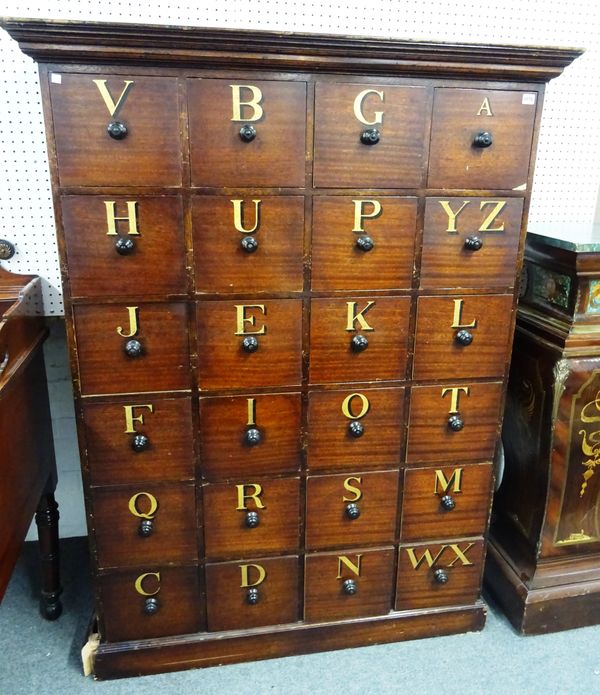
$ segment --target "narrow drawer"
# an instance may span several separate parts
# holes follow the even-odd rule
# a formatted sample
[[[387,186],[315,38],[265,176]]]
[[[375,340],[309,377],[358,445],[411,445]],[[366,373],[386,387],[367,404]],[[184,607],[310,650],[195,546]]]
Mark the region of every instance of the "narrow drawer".
[[[470,537],[479,535],[486,526],[489,514],[492,489],[492,467],[491,463],[464,465],[443,465],[433,468],[413,468],[404,470],[401,537],[402,541],[414,541],[439,538],[445,535],[456,537]]]
[[[206,557],[212,559],[255,556],[259,553],[271,553],[296,550],[299,546],[300,478],[284,478],[255,482],[251,477],[238,483],[216,483],[203,486],[204,525]]]
[[[101,610],[100,617],[101,636],[104,641],[113,642],[170,636],[205,631],[205,610],[200,588],[198,567],[194,565],[188,566],[149,566],[141,568],[100,574],[97,579]]]
[[[298,471],[301,465],[302,454],[301,437],[301,393],[296,393],[200,398],[200,420],[201,468],[203,477],[211,481],[228,479],[246,475],[251,470],[256,476],[273,475]]]
[[[400,545],[396,593],[396,610],[405,610],[452,605],[466,605],[474,603],[480,596],[485,544],[482,538],[472,540],[450,540],[442,542],[407,545]]]
[[[137,566],[150,563],[182,563],[197,560],[197,520],[194,484],[144,484],[122,488],[92,488],[91,497],[98,566],[102,568]]]
[[[208,631],[246,629],[263,626],[291,623],[299,620],[299,598],[298,594],[299,574],[299,556],[287,556],[274,558],[256,558],[223,563],[210,563],[206,565],[207,617]]]
[[[395,554],[393,547],[374,550],[345,550],[334,553],[321,553],[307,555],[305,559],[305,593],[304,616],[307,621],[341,620],[373,615],[384,615],[391,611]]]
[[[306,539],[306,548],[312,550],[317,550],[348,546],[348,544],[365,546],[376,544],[380,545],[393,543],[396,535],[396,512],[398,504],[398,485],[399,473],[395,471],[350,473],[339,475],[309,476],[307,480]]]

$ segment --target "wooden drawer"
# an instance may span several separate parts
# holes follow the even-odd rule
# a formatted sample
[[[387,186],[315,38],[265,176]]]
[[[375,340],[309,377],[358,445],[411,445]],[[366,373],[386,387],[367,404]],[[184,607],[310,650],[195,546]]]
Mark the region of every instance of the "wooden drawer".
[[[134,295],[145,296],[149,295],[162,296],[185,293],[187,287],[182,203],[180,197],[168,196],[157,197],[131,196],[62,196],[61,204],[72,297],[92,297]]]
[[[88,468],[91,485],[100,485],[194,479],[193,427],[192,422],[191,402],[189,397],[169,398],[147,398],[130,397],[109,403],[83,402],[82,406]]]
[[[468,461],[492,459],[499,434],[499,419],[502,402],[503,382],[457,384],[448,383],[431,386],[412,386],[411,393],[406,462],[413,463],[435,461]]]
[[[398,465],[404,437],[404,387],[375,389],[310,391],[308,398],[308,466],[311,471],[345,469],[349,466],[360,469]]]
[[[51,73],[50,91],[59,180],[61,186],[77,185],[88,186],[181,186],[182,176],[178,91],[178,79],[167,77],[146,77],[130,75]],[[126,128],[126,136],[119,139],[109,136],[108,124],[121,124]],[[122,134],[122,129],[115,125],[116,135]]]
[[[395,556],[395,551],[392,547],[373,550],[352,549],[333,553],[308,554],[305,559],[305,591],[304,616],[307,621],[341,620],[373,615],[385,615],[391,610]]]
[[[309,476],[307,480],[306,537],[306,549],[317,550],[348,546],[349,543],[356,545],[389,544],[394,542],[396,533],[396,511],[398,504],[398,484],[399,474],[397,470],[372,473],[346,473],[342,475]]]
[[[457,288],[510,287],[514,286],[520,234],[523,200],[516,198],[429,198],[426,202],[420,277],[420,287],[425,288]]]
[[[306,84],[302,82],[289,82],[277,80],[191,79],[187,83],[192,175],[192,185],[197,186],[238,186],[303,187],[305,183]],[[249,130],[254,128],[255,136],[249,140],[242,139],[241,129]]]
[[[439,543],[429,543],[410,545],[400,545],[396,593],[396,610],[406,610],[451,605],[458,606],[472,604],[479,598],[485,546],[482,538],[473,540],[450,540]]]
[[[483,463],[467,465],[441,465],[437,468],[422,468],[406,469],[404,473],[401,537],[401,541],[413,541],[439,538],[448,535],[455,537],[477,536],[486,527],[490,508],[492,488],[492,463]]]
[[[199,196],[193,198],[192,209],[195,279],[196,292],[240,293],[303,291],[303,281],[304,198],[300,196],[231,195],[227,196]]]
[[[314,198],[312,230],[312,289],[317,290],[337,290],[411,289],[412,284],[414,244],[416,232],[417,199],[379,196],[362,197],[358,196],[320,196]]]
[[[420,87],[325,82],[316,84],[315,103],[314,181],[314,187],[358,188],[417,188],[423,184],[426,157],[425,144],[429,129],[431,94],[426,88]],[[366,145],[362,140],[364,132],[374,134],[378,142]]]
[[[419,379],[471,378],[482,377],[502,377],[505,372],[512,326],[513,295],[476,295],[449,297],[419,297],[417,309],[416,339],[412,378]]]
[[[254,481],[252,477],[238,483],[210,484],[203,486],[203,502],[206,557],[212,559],[232,557],[248,557],[257,554],[297,550],[299,542],[300,478],[288,478]]]
[[[288,556],[275,558],[255,558],[248,560],[223,563],[210,563],[206,565],[207,623],[209,631],[246,629],[268,625],[291,623],[299,620],[299,556]]]
[[[91,501],[95,533],[98,567],[103,568],[137,566],[149,563],[183,563],[196,560],[198,555],[197,542],[197,520],[194,484],[150,484],[144,483],[136,486],[101,488],[91,488]]]
[[[300,385],[302,373],[302,301],[293,299],[280,300],[248,298],[236,301],[198,301],[197,310],[199,364],[199,386],[204,389],[218,389],[288,385]]]
[[[101,608],[101,634],[103,641],[113,642],[143,639],[199,632],[205,630],[205,609],[200,590],[197,566],[174,567],[146,566],[139,569],[101,574],[96,578]]]
[[[477,89],[435,88],[428,182],[429,188],[490,189],[514,189],[525,190],[528,176],[536,107],[536,92]],[[491,135],[492,144],[487,146],[476,146],[477,136],[485,133]]]
[[[376,297],[312,299],[310,325],[310,383],[355,382],[377,380],[400,380],[405,378],[408,343],[408,332],[411,301],[409,297]]]
[[[82,394],[86,395],[151,391],[164,391],[190,389],[191,384],[188,334],[187,308],[184,303],[137,303],[133,305],[80,305],[73,308]]]
[[[296,393],[205,398],[200,398],[200,422],[201,468],[203,477],[209,480],[220,480],[244,476],[250,471],[256,476],[273,475],[298,471],[301,465],[301,393]]]

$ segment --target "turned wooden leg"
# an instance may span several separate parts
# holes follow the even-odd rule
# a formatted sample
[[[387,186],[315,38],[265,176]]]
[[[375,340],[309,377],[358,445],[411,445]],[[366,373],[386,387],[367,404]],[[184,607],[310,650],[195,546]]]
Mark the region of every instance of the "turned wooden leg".
[[[52,492],[42,494],[35,516],[38,532],[41,564],[42,584],[40,603],[40,613],[46,620],[55,620],[62,614],[62,605],[59,599],[62,589],[60,585],[59,554],[59,544],[58,523],[59,517],[58,506]]]

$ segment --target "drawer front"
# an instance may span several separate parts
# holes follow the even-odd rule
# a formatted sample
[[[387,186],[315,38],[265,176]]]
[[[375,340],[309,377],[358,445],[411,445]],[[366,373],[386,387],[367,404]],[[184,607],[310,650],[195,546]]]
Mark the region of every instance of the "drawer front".
[[[351,473],[340,475],[309,476],[307,480],[306,543],[307,549],[316,550],[347,546],[350,543],[356,545],[389,544],[394,542],[396,531],[396,511],[398,503],[398,470],[372,473]]]
[[[435,92],[431,138],[428,186],[432,188],[497,189],[525,189],[528,177],[537,97],[536,93],[515,91],[474,89],[436,88]]]
[[[205,611],[200,589],[197,566],[178,567],[146,566],[140,569],[100,574],[96,581],[100,598],[102,634],[103,639],[110,642],[144,639],[199,632],[205,629]]]
[[[437,539],[445,535],[469,537],[478,535],[486,526],[489,513],[492,489],[492,463],[468,465],[441,465],[435,468],[425,468],[406,469],[404,473],[401,537],[402,541]]]
[[[468,461],[492,459],[499,434],[499,420],[503,389],[502,382],[458,384],[447,383],[433,386],[413,386],[411,392],[406,461],[412,463],[435,461]]]
[[[191,383],[188,337],[187,306],[183,303],[139,303],[135,305],[81,305],[73,307],[82,394],[87,395],[111,393],[131,393],[147,391],[164,391],[190,389]]]
[[[349,290],[410,289],[412,281],[417,202],[415,198],[372,196],[320,196],[314,198],[312,230],[312,289],[317,290],[345,289]]]
[[[291,478],[255,481],[250,478],[235,483],[203,485],[203,502],[206,557],[212,559],[232,557],[248,557],[256,554],[297,550],[299,542],[300,487],[299,478]]]
[[[185,293],[187,287],[182,203],[180,197],[108,196],[62,196],[61,206],[72,297],[93,296],[119,296],[135,294],[140,296]]]
[[[122,488],[92,488],[91,495],[98,563],[100,568],[137,566],[148,563],[181,563],[197,560],[197,521],[194,484],[174,484],[162,485],[144,484]]]
[[[292,623],[299,620],[299,556],[288,556],[276,558],[261,558],[223,563],[210,563],[206,565],[207,617],[208,631],[246,629],[269,625]]]
[[[190,397],[172,398],[130,398],[108,403],[91,403],[85,400],[82,405],[88,469],[91,485],[101,485],[193,479],[194,469],[193,432],[191,402]]]
[[[513,295],[470,295],[462,297],[422,297],[418,298],[415,355],[413,365],[413,379],[471,378],[482,377],[502,377],[505,371],[512,325]]]
[[[197,310],[199,364],[199,387],[205,389],[257,387],[300,384],[302,373],[302,301],[293,299],[280,300],[248,299],[234,301],[198,301]]]
[[[304,615],[306,621],[340,620],[373,615],[385,615],[391,610],[392,600],[395,551],[392,547],[373,550],[348,550],[335,553],[321,553],[307,555],[305,559],[305,592]]]
[[[473,540],[451,540],[443,542],[400,546],[396,593],[396,610],[407,610],[452,605],[465,605],[474,603],[480,595],[485,543],[482,538]]]
[[[257,476],[278,474],[298,471],[301,465],[301,393],[255,395],[228,397],[200,398],[200,420],[201,468],[203,477],[209,480],[219,480],[243,477],[250,471]]]
[[[411,300],[407,297],[377,297],[311,299],[310,335],[310,383],[355,382],[374,380],[400,380],[405,378],[408,343],[408,332]]]
[[[303,281],[304,198],[300,196],[231,195],[227,196],[199,196],[194,198],[192,204],[192,216],[195,272],[195,287],[197,292],[244,293],[271,291],[281,292],[302,291]]]
[[[323,391],[310,391],[308,405],[308,466],[311,471],[366,468],[399,465],[404,435],[404,388],[396,388]]]
[[[486,287],[514,287],[520,234],[523,200],[515,198],[431,198],[426,201],[420,280],[421,288]]]
[[[417,188],[423,184],[425,164],[425,143],[429,128],[431,92],[423,87],[405,87],[385,85],[341,83],[316,83],[315,106],[314,187]]]
[[[60,185],[150,186],[180,186],[182,181],[181,149],[177,79],[166,77],[145,77],[132,75],[84,74],[61,73],[59,81],[52,73],[49,86],[52,105],[54,133]]]
[[[192,183],[196,186],[244,186],[301,187],[305,186],[306,84],[301,82],[243,80],[241,83],[231,79],[189,79],[188,84],[188,103],[192,174]]]

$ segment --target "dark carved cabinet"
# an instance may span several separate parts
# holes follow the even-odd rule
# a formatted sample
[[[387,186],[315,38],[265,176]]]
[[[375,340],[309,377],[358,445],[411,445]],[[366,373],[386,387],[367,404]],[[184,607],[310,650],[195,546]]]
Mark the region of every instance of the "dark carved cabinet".
[[[355,38],[194,29],[8,20],[3,25],[40,66],[62,264],[100,635],[95,670],[104,678],[479,629],[486,614],[479,598],[492,485],[491,462],[497,441],[514,320],[515,289],[544,85],[579,54],[574,50],[450,45]]]

